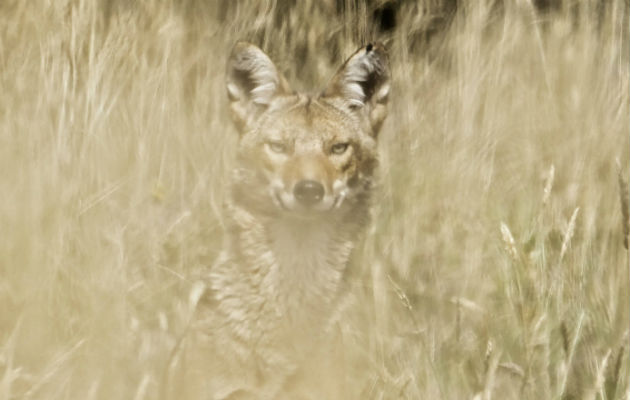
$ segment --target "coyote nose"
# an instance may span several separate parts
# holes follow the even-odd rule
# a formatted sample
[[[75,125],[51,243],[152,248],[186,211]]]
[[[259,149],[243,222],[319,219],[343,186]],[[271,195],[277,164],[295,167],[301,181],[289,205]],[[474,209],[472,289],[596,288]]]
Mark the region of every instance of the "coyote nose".
[[[294,195],[297,200],[304,205],[309,206],[313,205],[317,203],[322,200],[324,193],[324,189],[323,185],[316,181],[312,180],[302,180],[297,183],[294,188]]]

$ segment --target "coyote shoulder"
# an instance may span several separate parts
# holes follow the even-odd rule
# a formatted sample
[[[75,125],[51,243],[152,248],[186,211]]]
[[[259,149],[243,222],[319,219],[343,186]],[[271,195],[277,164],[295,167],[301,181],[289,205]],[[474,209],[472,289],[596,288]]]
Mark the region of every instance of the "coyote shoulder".
[[[321,94],[312,95],[294,92],[267,55],[259,47],[239,41],[235,46],[227,64],[226,82],[231,114],[239,135],[236,165],[231,179],[229,200],[226,206],[227,229],[225,246],[219,261],[211,268],[207,277],[208,290],[200,306],[199,329],[211,344],[216,356],[206,362],[216,366],[206,380],[214,398],[281,398],[290,377],[324,352],[330,333],[327,327],[342,291],[342,279],[352,250],[369,216],[369,203],[374,171],[377,164],[376,143],[378,132],[386,116],[390,85],[387,55],[382,44],[369,44],[359,49],[344,63]]]

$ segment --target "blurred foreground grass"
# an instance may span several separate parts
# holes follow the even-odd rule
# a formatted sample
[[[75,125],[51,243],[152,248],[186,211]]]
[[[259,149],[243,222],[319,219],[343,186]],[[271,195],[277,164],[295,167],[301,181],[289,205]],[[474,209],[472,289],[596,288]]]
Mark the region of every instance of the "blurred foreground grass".
[[[630,285],[616,159],[620,165],[621,187],[627,189],[629,146],[628,2],[583,1],[539,12],[528,2],[463,1],[437,34],[429,34],[435,1],[399,1],[395,29],[380,33],[369,21],[376,3],[286,2],[101,2],[85,0],[10,0],[0,3],[0,400],[19,398],[72,399],[157,398],[168,383],[168,357],[190,318],[189,295],[196,277],[208,269],[221,246],[221,203],[236,136],[225,113],[224,62],[235,39],[248,39],[262,46],[298,88],[320,88],[349,53],[367,40],[384,39],[390,48],[394,85],[390,116],[381,134],[382,180],[372,224],[347,279],[360,301],[358,325],[347,327],[369,364],[355,383],[365,398],[452,399],[630,399],[629,337]]]

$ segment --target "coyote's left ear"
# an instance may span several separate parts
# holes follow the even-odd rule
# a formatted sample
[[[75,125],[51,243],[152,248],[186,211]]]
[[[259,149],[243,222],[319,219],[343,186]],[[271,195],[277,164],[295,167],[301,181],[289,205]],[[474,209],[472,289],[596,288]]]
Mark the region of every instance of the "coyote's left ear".
[[[253,119],[266,109],[277,96],[289,94],[291,90],[286,80],[278,71],[275,65],[265,53],[255,45],[245,42],[237,42],[234,47],[227,64],[226,79],[226,87],[231,106],[232,116],[238,128],[242,132],[248,128]]]
[[[322,96],[341,102],[341,106],[357,114],[368,122],[373,135],[376,136],[387,114],[387,105],[390,87],[389,63],[386,51],[382,44],[376,43],[361,48],[349,58],[335,75]]]

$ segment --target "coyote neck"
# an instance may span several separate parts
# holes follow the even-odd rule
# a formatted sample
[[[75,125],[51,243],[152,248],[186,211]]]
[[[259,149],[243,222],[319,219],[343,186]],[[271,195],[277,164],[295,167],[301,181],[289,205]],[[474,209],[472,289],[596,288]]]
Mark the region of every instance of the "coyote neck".
[[[267,228],[270,237],[269,248],[274,260],[268,272],[270,281],[275,283],[279,303],[289,305],[295,308],[286,310],[291,317],[296,313],[323,311],[334,300],[352,249],[354,245],[351,237],[332,221],[281,221],[272,222]]]
[[[218,298],[222,313],[232,320],[233,329],[252,339],[266,331],[282,330],[287,327],[308,329],[313,326],[322,324],[331,313],[356,237],[358,224],[332,220],[319,220],[307,221],[283,219],[258,218],[243,209],[235,208],[232,212],[232,226],[229,232],[229,241],[224,263],[220,264],[215,272],[212,286]]]

